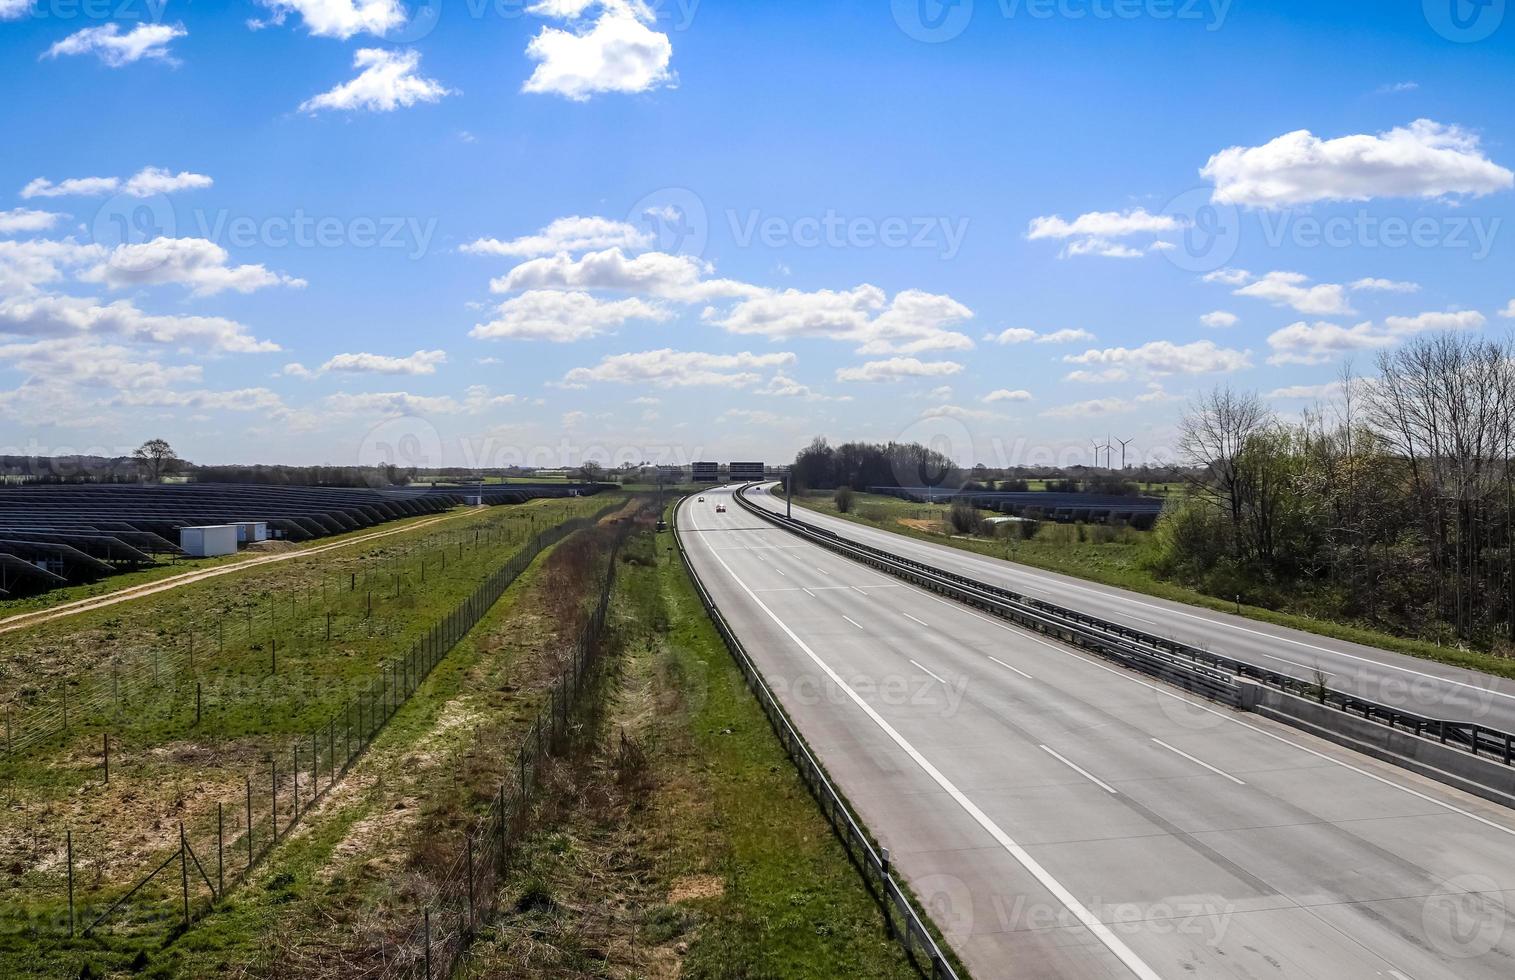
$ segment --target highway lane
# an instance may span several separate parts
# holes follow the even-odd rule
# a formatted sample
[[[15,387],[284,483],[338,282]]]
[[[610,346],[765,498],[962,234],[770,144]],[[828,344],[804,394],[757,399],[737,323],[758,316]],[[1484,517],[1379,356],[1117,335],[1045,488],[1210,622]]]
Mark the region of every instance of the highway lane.
[[[744,514],[723,488],[682,506],[676,518],[696,569],[808,741],[977,977],[1509,977],[1515,965],[1515,824],[1505,810],[1257,718],[1216,708],[848,561]]]
[[[1316,669],[1324,671],[1331,687],[1417,713],[1450,720],[1475,721],[1507,731],[1515,730],[1515,684],[1486,674],[1145,595],[877,529],[796,506],[793,517],[852,540],[1135,628],[1309,681],[1316,680]],[[784,513],[784,501],[765,486],[748,491],[749,501],[775,512]]]

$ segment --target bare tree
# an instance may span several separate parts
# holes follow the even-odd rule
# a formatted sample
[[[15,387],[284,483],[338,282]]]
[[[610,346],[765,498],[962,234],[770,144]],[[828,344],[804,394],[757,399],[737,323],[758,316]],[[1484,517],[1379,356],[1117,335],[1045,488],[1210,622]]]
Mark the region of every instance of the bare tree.
[[[160,482],[163,476],[172,473],[180,462],[175,452],[165,439],[155,438],[145,442],[133,452],[133,456],[146,471],[152,483]]]
[[[1179,449],[1190,464],[1201,469],[1206,475],[1195,482],[1198,492],[1217,500],[1224,508],[1229,518],[1233,537],[1232,546],[1239,555],[1242,544],[1242,520],[1250,478],[1245,471],[1245,452],[1252,441],[1272,424],[1272,416],[1257,394],[1240,392],[1221,386],[1195,399],[1180,422]]]

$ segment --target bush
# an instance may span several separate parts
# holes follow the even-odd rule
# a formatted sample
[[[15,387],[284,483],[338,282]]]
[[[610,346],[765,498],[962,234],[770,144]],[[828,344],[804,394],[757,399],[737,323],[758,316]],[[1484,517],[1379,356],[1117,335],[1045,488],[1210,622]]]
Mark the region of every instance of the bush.
[[[1041,528],[1040,522],[1035,520],[1024,519],[1016,523],[1020,539],[1028,541],[1035,537]]]
[[[833,495],[833,500],[839,513],[845,514],[851,511],[854,501],[854,493],[850,487],[843,486],[838,488]]]
[[[961,534],[976,534],[980,532],[983,522],[977,509],[965,499],[954,499],[949,509],[948,516],[948,522],[955,532]]]
[[[866,520],[878,523],[883,523],[887,521],[889,517],[889,512],[887,508],[881,505],[875,504],[871,504],[859,508],[858,515]]]
[[[1028,482],[1024,479],[1012,479],[1001,481],[999,485],[999,490],[1003,492],[1028,492],[1029,488]]]

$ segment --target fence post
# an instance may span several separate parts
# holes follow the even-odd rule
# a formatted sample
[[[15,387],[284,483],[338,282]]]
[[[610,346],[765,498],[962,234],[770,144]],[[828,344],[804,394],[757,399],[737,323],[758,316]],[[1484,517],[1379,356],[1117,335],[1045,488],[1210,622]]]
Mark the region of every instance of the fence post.
[[[218,872],[217,881],[217,893],[224,895],[224,823],[223,804],[218,801],[217,808],[217,868]]]
[[[245,774],[246,790],[246,833],[248,864],[248,869],[251,869],[254,860],[253,825],[253,799],[250,774]]]
[[[475,919],[475,874],[474,849],[472,833],[470,832],[467,837],[466,855],[467,865],[469,915],[468,924],[468,932],[471,936],[474,927]]]
[[[110,771],[109,766],[110,762],[109,749],[110,748],[108,732],[102,732],[103,746],[103,764],[104,784],[108,786],[110,779]]]
[[[196,681],[196,713],[195,724],[198,728],[201,722],[202,712],[202,687],[201,682]]]
[[[423,913],[423,942],[426,980],[431,980],[432,973],[431,954],[431,944],[430,911],[428,906]]]
[[[68,898],[69,932],[69,938],[73,938],[75,934],[75,910],[72,835],[71,828],[66,833],[67,888]]]
[[[498,797],[500,820],[499,841],[498,872],[502,877],[506,869],[507,833],[507,825],[506,794],[504,782],[499,787]]]
[[[271,816],[272,840],[275,844],[278,839],[277,812],[277,767],[276,758],[271,757]]]
[[[293,764],[291,772],[293,784],[292,789],[292,815],[290,824],[291,828],[299,819],[300,798],[298,788],[299,760],[299,746],[297,742],[293,749]]]
[[[181,866],[181,879],[184,925],[187,930],[190,924],[190,917],[188,875],[187,865],[188,859],[188,850],[184,826],[181,820],[179,827],[181,846],[180,860]]]

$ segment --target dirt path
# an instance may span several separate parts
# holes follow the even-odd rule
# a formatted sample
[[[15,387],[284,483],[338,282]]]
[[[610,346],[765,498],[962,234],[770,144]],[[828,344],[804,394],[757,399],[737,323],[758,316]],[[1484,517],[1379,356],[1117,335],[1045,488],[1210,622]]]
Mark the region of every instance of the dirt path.
[[[396,527],[310,548],[252,558],[213,568],[188,572],[94,597],[76,600],[43,610],[19,614],[0,619],[0,634],[61,618],[167,591],[186,585],[272,563],[304,558],[429,526],[473,511],[461,509],[400,527]]]

